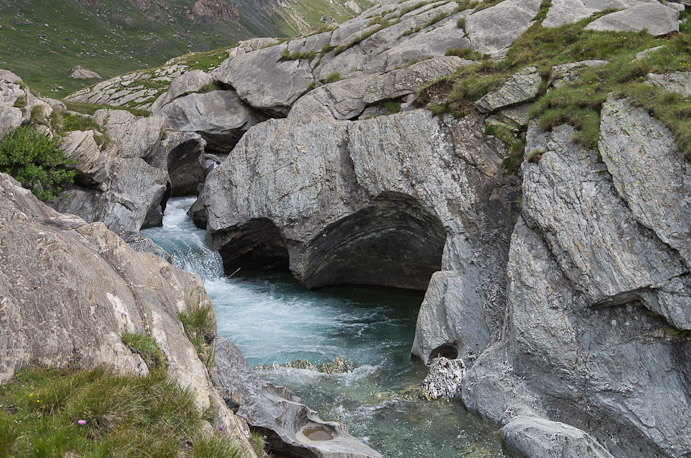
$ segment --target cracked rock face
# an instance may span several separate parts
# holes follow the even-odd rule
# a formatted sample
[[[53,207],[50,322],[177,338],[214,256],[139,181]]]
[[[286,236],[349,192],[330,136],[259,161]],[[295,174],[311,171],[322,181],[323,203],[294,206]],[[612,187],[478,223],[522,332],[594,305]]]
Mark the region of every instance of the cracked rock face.
[[[111,230],[120,234],[138,232],[142,227],[158,225],[162,218],[162,201],[166,192],[168,180],[167,164],[159,145],[164,132],[165,120],[160,117],[138,118],[123,110],[98,110],[93,117],[102,125],[112,141],[110,145],[100,148],[88,141],[94,137],[88,133],[72,132],[65,140],[72,144],[84,136],[84,140],[75,145],[69,156],[79,159],[75,166],[82,177],[76,184],[68,187],[65,192],[66,199],[51,202],[51,206],[62,212],[75,214],[91,222],[102,221]]]
[[[601,136],[606,164],[597,164],[595,153],[570,143],[571,128],[562,126],[542,134],[533,126],[529,127],[526,153],[541,151],[539,163],[523,163],[523,210],[512,237],[508,266],[507,329],[500,341],[493,342],[469,370],[463,385],[463,399],[468,407],[507,424],[517,415],[539,416],[587,430],[615,456],[682,456],[691,450],[687,433],[690,408],[686,389],[691,369],[687,356],[690,343],[669,326],[686,329],[690,303],[689,272],[681,253],[663,240],[669,222],[688,217],[676,214],[683,206],[665,204],[686,180],[683,166],[660,182],[656,176],[675,163],[678,154],[674,148],[655,147],[671,137],[652,119],[622,101],[609,100],[602,119],[615,117],[611,110],[620,109],[618,128],[609,120],[603,122]],[[631,176],[621,172],[625,160],[611,166],[610,162],[624,154],[639,155],[631,163]],[[636,161],[646,162],[646,152],[655,150],[659,164],[636,167]],[[624,192],[628,189],[643,189],[660,186],[654,199],[642,191]],[[641,188],[636,173],[645,173],[649,182]],[[656,224],[646,227],[646,220],[656,220]]]

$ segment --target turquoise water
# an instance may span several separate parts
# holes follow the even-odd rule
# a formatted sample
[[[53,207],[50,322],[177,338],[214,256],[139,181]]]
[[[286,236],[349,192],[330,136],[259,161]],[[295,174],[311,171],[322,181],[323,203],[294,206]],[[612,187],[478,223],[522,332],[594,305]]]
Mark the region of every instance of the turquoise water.
[[[176,265],[201,275],[214,305],[218,323],[218,333],[234,342],[252,365],[268,367],[260,370],[261,377],[275,384],[288,387],[323,419],[341,421],[347,425],[351,433],[388,457],[504,457],[496,427],[467,412],[460,403],[443,401],[427,402],[400,398],[400,392],[421,382],[426,373],[424,366],[409,359],[417,313],[423,297],[421,293],[374,287],[332,287],[310,292],[286,273],[245,274],[241,272],[230,278],[224,277],[220,256],[208,249],[204,243],[205,232],[196,228],[185,214],[194,198],[179,198],[169,200],[162,228],[141,231],[173,255]],[[325,374],[312,370],[277,366],[302,358],[315,365],[331,360],[340,356],[356,367],[346,374]]]

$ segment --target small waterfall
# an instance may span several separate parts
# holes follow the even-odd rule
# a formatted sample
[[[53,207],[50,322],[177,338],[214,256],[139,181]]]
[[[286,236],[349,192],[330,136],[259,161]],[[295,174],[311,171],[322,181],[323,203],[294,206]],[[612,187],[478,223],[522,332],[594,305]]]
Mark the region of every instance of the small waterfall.
[[[204,242],[206,231],[197,228],[187,215],[187,211],[195,201],[194,197],[169,199],[163,220],[163,227],[141,232],[151,238],[160,246],[173,255],[173,263],[184,270],[199,274],[205,282],[224,277],[224,272],[221,257],[217,252],[210,250]]]

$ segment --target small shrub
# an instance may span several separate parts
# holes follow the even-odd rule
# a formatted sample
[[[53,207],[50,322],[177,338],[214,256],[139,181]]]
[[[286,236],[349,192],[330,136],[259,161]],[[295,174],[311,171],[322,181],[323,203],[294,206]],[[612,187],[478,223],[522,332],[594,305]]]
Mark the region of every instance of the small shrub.
[[[23,126],[7,135],[0,145],[0,171],[7,173],[20,182],[22,186],[29,189],[41,200],[46,201],[54,199],[59,195],[65,185],[74,181],[75,171],[66,169],[71,164],[64,158],[64,152],[58,148],[56,138],[51,140],[33,126]]]
[[[161,351],[153,337],[146,334],[141,333],[123,332],[121,335],[121,340],[134,352],[140,355],[146,364],[150,371],[157,369],[167,369],[167,361],[164,355]]]
[[[466,23],[466,18],[462,16],[457,20],[457,27],[463,29],[465,29]]]
[[[313,90],[316,86],[316,84],[313,80],[312,82],[308,84],[307,89],[309,91]]]
[[[336,82],[342,80],[342,78],[339,72],[333,72],[326,76],[325,80],[324,78],[324,83],[331,83]]]

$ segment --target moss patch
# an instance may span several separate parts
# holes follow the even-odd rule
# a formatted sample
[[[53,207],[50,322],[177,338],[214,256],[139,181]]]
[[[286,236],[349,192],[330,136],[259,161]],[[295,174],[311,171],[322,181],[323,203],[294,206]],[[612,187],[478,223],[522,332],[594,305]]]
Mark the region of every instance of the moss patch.
[[[687,160],[691,162],[691,99],[677,94],[668,93],[644,83],[646,73],[662,73],[674,71],[689,71],[691,59],[691,36],[687,33],[680,33],[667,37],[654,37],[644,32],[598,32],[585,30],[585,25],[608,12],[602,12],[580,22],[555,28],[545,28],[540,24],[552,2],[544,1],[536,18],[536,23],[514,42],[505,59],[499,62],[487,61],[461,68],[453,75],[428,85],[419,91],[416,103],[420,106],[426,106],[436,114],[450,113],[456,116],[464,116],[483,95],[498,88],[512,75],[529,66],[536,66],[543,78],[542,88],[530,116],[538,120],[541,128],[546,130],[563,123],[569,123],[577,129],[573,140],[587,147],[596,149],[599,134],[600,114],[603,103],[611,92],[627,98],[635,105],[645,108],[673,132],[677,143]],[[596,67],[584,67],[579,72],[579,78],[559,88],[546,91],[550,70],[555,65],[593,59],[608,60],[608,64]],[[657,46],[664,46],[660,50],[649,53],[642,59],[636,59],[636,53]],[[431,103],[441,96],[445,99],[442,103]]]

